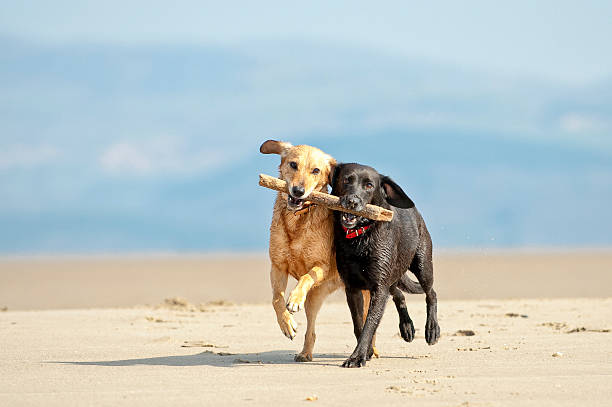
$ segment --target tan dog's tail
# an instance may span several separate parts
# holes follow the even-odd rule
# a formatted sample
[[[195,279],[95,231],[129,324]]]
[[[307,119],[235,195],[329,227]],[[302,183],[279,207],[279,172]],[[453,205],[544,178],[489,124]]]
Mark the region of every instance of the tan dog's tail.
[[[409,294],[420,294],[424,293],[424,291],[419,283],[411,280],[408,276],[406,272],[402,277],[398,283],[398,288],[403,291]]]

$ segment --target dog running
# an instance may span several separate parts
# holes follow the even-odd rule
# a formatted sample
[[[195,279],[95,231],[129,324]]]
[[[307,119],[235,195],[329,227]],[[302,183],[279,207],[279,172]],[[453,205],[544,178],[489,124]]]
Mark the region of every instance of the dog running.
[[[340,197],[340,203],[345,209],[360,211],[369,203],[393,210],[394,216],[391,222],[374,221],[344,212],[334,211],[334,234],[337,268],[345,287],[347,302],[351,313],[357,345],[350,357],[343,363],[342,367],[362,367],[372,356],[372,340],[385,309],[387,299],[391,294],[400,317],[399,330],[403,339],[408,342],[414,340],[414,325],[408,313],[402,291],[409,293],[425,293],[427,316],[425,327],[425,340],[430,345],[436,344],[441,334],[437,318],[437,299],[433,284],[432,242],[424,221],[413,202],[391,178],[379,174],[374,168],[358,164],[338,164],[334,171],[332,182],[332,194]],[[363,324],[363,301],[361,290],[369,290],[370,302],[366,319]],[[419,285],[407,276],[407,269],[415,275]]]
[[[280,329],[285,336],[292,340],[296,336],[297,326],[292,314],[304,308],[307,320],[307,325],[303,349],[295,357],[295,361],[302,362],[311,361],[315,340],[315,323],[317,315],[326,297],[337,289],[343,286],[337,272],[333,239],[333,220],[332,211],[323,206],[313,205],[307,201],[309,195],[314,191],[326,192],[337,161],[329,155],[314,147],[303,145],[294,146],[287,142],[268,140],[259,147],[262,154],[278,154],[281,158],[279,169],[279,177],[287,182],[287,191],[278,193],[274,206],[270,232],[269,254],[271,262],[270,277],[273,297],[272,302]],[[294,277],[298,282],[285,304],[285,292],[289,276]],[[365,308],[369,303],[369,293],[365,292],[361,300]],[[367,314],[367,309],[362,311],[362,315]]]

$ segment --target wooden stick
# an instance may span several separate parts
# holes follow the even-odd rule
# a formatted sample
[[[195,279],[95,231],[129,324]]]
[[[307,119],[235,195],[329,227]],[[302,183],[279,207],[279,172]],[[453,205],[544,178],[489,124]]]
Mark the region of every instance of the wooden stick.
[[[340,205],[339,198],[330,194],[314,191],[309,196],[307,200],[327,207],[331,209],[345,212],[371,219],[379,221],[391,221],[393,218],[393,211],[375,205],[367,204],[363,211],[354,211],[346,209]],[[282,192],[287,193],[287,186],[284,180],[264,174],[259,174],[259,185],[264,187]]]

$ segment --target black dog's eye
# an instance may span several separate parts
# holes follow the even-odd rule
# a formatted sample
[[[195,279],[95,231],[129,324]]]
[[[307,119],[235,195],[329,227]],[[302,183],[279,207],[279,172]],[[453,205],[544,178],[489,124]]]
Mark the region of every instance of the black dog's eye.
[[[292,161],[292,162],[289,163],[290,167],[295,170],[297,170],[298,166],[297,163]]]
[[[345,184],[349,184],[350,180],[347,176],[346,178],[343,179],[343,183]]]
[[[365,189],[368,190],[372,190],[370,189],[374,188],[374,184],[371,182],[367,182],[365,185]]]
[[[318,174],[320,173],[320,169],[319,168],[315,168],[312,170],[312,174]]]

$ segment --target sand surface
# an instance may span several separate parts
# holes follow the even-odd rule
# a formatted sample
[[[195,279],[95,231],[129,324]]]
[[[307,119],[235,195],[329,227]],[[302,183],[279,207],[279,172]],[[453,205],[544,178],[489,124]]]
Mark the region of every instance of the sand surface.
[[[360,369],[345,369],[338,367],[355,346],[349,312],[340,294],[330,298],[319,315],[314,362],[302,364],[293,362],[293,355],[301,349],[305,322],[304,312],[298,313],[299,335],[293,342],[281,335],[269,300],[267,261],[264,256],[239,257],[171,256],[112,258],[6,258],[0,261],[0,309],[9,308],[0,313],[0,406],[143,405],[308,405],[545,406],[612,406],[612,254],[600,252],[547,253],[447,254],[435,258],[442,340],[430,348],[424,340],[425,305],[423,295],[409,296],[408,308],[418,330],[415,341],[407,344],[398,335],[396,311],[390,304],[378,332],[377,344],[382,356]],[[175,296],[187,297],[191,303],[168,305],[162,299]],[[463,336],[457,331],[473,331],[473,336]],[[226,302],[211,304],[205,302],[220,299]]]
[[[354,347],[349,314],[344,304],[333,303],[325,305],[319,317],[317,345],[313,362],[302,364],[293,362],[293,355],[301,345],[301,334],[293,343],[281,335],[269,305],[209,306],[196,311],[146,308],[89,310],[13,311],[0,313],[0,406],[36,405],[53,406],[88,405],[300,405],[307,403],[322,405],[531,406],[609,406],[612,399],[612,343],[611,339],[612,299],[557,299],[536,300],[446,301],[440,304],[441,341],[435,346],[427,346],[423,338],[424,306],[422,301],[411,301],[408,306],[418,328],[414,343],[405,343],[397,335],[397,317],[392,306],[388,307],[378,334],[378,345],[382,356],[360,369],[344,369],[339,366]],[[453,336],[459,330],[474,330],[474,336]],[[304,315],[299,313],[298,320],[303,331]],[[309,397],[317,397],[315,402],[304,401]]]
[[[269,262],[266,254],[214,256],[191,255],[50,257],[20,258],[0,258],[0,306],[13,310],[114,307],[126,307],[158,303],[165,298],[177,296],[188,298],[191,302],[204,302],[224,299],[237,303],[270,303]],[[440,300],[461,299],[565,298],[588,297],[607,297],[612,295],[612,250],[574,250],[543,253],[539,252],[520,252],[436,253],[434,257],[435,286]],[[329,301],[345,302],[343,293],[336,293]],[[295,286],[295,280],[290,279],[289,288]]]

